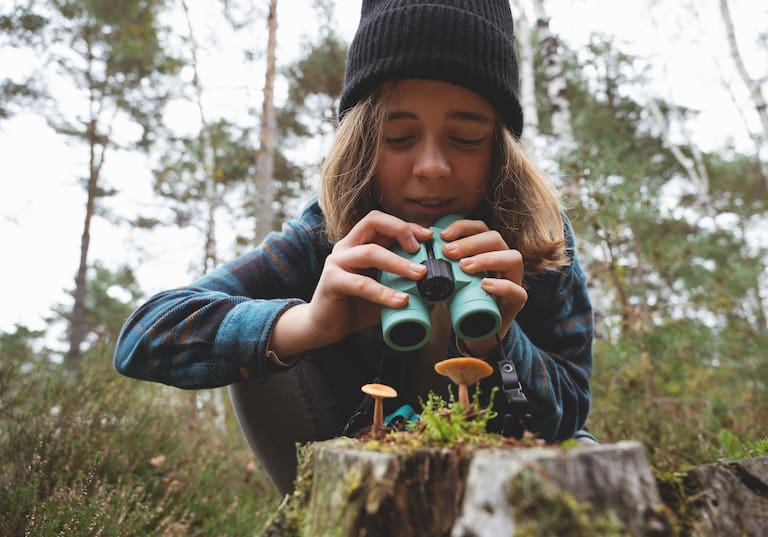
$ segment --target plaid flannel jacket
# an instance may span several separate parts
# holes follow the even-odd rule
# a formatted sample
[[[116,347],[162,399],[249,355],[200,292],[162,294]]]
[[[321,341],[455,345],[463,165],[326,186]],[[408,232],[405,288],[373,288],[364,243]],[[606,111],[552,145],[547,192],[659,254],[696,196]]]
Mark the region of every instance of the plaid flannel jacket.
[[[271,332],[278,317],[290,306],[310,300],[332,246],[324,233],[324,218],[315,198],[307,204],[297,219],[287,222],[280,232],[271,233],[256,249],[200,278],[188,286],[162,292],[152,297],[129,317],[121,331],[114,359],[115,368],[124,375],[185,388],[206,388],[222,386],[251,379],[262,379],[276,367],[266,356]],[[523,388],[533,408],[532,429],[548,441],[569,438],[585,424],[590,404],[590,379],[592,363],[593,316],[584,274],[575,255],[573,234],[570,222],[566,220],[566,236],[571,265],[559,271],[552,271],[527,279],[528,301],[502,342],[501,351],[514,362]],[[355,338],[361,344],[384,346],[381,337]],[[354,353],[359,357],[378,350],[362,348]]]

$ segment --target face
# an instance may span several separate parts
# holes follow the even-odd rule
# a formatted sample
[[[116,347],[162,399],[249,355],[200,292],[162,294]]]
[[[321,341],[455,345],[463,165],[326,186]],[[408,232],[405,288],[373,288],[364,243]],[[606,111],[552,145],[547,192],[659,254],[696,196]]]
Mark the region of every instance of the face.
[[[484,199],[491,166],[495,115],[492,105],[479,95],[462,87],[443,82],[427,80],[404,80],[392,83],[383,132],[383,147],[373,180],[382,209],[404,220],[428,226],[444,215],[451,213],[468,216],[477,211]]]

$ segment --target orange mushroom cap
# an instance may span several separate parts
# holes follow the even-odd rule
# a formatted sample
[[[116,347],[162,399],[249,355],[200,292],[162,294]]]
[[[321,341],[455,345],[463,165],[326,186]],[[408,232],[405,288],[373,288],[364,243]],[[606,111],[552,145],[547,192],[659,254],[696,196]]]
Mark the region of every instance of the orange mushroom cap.
[[[367,384],[362,386],[361,391],[373,397],[386,398],[394,398],[398,396],[397,391],[393,388],[387,385],[372,383],[374,384]]]
[[[435,364],[434,368],[436,372],[451,379],[456,384],[472,385],[481,379],[486,377],[492,374],[493,368],[487,363],[480,359],[469,357],[458,357],[444,360]]]

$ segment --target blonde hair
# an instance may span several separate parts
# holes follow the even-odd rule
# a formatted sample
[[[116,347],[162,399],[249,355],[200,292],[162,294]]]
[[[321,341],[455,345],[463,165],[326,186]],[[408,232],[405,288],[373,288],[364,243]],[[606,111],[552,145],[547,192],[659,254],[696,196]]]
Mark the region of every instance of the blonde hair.
[[[565,250],[564,224],[559,201],[541,173],[526,156],[520,143],[497,118],[494,135],[495,147],[491,174],[486,191],[485,202],[478,215],[493,229],[498,231],[510,247],[519,250],[525,262],[526,275],[567,266],[570,262]],[[320,204],[326,220],[326,233],[331,241],[339,241],[371,210],[380,208],[373,186],[373,177],[378,164],[383,137],[383,126],[387,111],[387,101],[379,90],[357,103],[344,117],[339,126],[329,154],[323,163],[320,194]]]

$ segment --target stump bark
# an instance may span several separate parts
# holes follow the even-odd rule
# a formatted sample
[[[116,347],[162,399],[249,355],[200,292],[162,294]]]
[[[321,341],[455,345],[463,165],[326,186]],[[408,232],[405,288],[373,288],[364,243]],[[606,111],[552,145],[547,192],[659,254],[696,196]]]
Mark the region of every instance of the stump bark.
[[[595,535],[663,535],[667,527],[657,514],[661,501],[642,446],[635,442],[567,448],[549,447],[466,449],[396,449],[386,452],[363,449],[363,444],[355,440],[339,439],[308,445],[300,451],[300,464],[295,493],[288,497],[262,535],[325,537],[329,536],[472,537],[526,535],[590,536]]]
[[[684,479],[687,507],[692,513],[690,524],[691,528],[690,534],[703,537],[735,536],[764,537],[768,534],[768,456],[699,466],[686,471]]]

